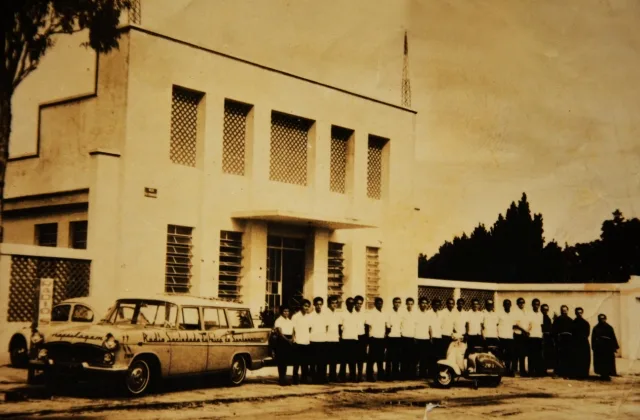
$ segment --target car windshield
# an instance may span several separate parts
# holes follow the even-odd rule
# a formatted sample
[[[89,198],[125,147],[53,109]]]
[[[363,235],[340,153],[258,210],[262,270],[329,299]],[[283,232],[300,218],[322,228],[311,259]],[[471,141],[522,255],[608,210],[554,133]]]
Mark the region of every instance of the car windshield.
[[[125,300],[119,300],[101,322],[102,323],[120,325],[160,326],[174,328],[176,324],[177,310],[177,305],[163,301],[147,300],[134,300],[129,299]]]

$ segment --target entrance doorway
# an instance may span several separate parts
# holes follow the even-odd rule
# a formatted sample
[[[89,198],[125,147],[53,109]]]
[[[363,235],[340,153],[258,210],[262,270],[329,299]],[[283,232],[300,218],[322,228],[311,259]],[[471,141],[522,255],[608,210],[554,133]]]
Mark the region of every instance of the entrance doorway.
[[[305,271],[305,240],[303,239],[274,236],[269,235],[267,239],[267,271],[266,294],[265,298],[267,307],[274,310],[278,310],[281,305],[286,304],[292,308],[296,308],[300,306],[303,298],[303,291]]]

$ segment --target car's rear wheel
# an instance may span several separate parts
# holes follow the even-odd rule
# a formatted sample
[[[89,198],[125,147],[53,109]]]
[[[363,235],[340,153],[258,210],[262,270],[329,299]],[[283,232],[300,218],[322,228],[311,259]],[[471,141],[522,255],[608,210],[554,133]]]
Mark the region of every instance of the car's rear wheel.
[[[140,396],[148,392],[151,386],[153,378],[153,371],[149,362],[145,359],[140,358],[133,361],[126,372],[124,380],[124,390],[127,395],[132,396]]]
[[[238,355],[234,357],[231,366],[230,377],[230,385],[237,386],[242,384],[246,377],[247,369],[246,359],[242,356]]]
[[[13,367],[22,368],[26,367],[28,363],[28,349],[27,344],[24,338],[20,336],[16,336],[11,340],[9,349],[10,353],[10,362]]]

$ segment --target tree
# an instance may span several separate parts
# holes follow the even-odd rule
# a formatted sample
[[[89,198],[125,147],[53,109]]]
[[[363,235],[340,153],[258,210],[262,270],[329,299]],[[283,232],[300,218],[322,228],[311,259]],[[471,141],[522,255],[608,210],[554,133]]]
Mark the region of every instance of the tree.
[[[1,0],[0,5],[0,19],[2,26],[0,43],[4,45],[0,70],[0,242],[3,241],[2,213],[4,198],[5,177],[8,159],[12,117],[11,103],[13,94],[22,81],[37,69],[41,59],[54,44],[56,35],[69,34],[88,29],[90,38],[83,46],[93,48],[97,53],[106,53],[117,47],[120,34],[118,30],[120,14],[131,7],[131,0]]]

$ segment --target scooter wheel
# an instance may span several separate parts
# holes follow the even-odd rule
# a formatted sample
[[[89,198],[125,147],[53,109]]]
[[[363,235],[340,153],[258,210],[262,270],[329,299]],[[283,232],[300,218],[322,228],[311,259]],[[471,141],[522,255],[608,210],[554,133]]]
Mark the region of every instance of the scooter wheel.
[[[454,381],[455,375],[452,369],[449,367],[442,366],[439,371],[436,377],[436,382],[440,387],[447,388],[451,386]]]

